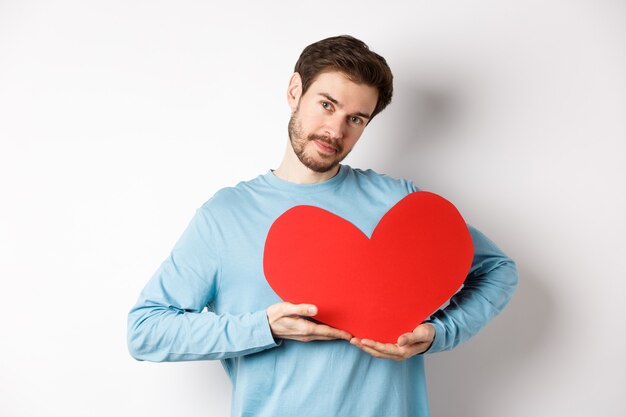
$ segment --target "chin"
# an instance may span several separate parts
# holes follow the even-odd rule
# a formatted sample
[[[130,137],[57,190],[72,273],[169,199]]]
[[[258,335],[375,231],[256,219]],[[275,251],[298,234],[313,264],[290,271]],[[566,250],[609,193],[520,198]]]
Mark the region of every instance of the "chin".
[[[325,173],[334,169],[338,166],[340,161],[336,160],[331,162],[325,161],[316,160],[312,161],[310,159],[303,164],[308,168],[316,172],[321,173]]]

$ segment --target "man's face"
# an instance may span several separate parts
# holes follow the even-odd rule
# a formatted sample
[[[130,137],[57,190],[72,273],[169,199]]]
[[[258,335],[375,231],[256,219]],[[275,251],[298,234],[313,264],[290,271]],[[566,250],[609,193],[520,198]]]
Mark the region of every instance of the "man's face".
[[[295,153],[303,165],[316,172],[323,173],[335,168],[349,153],[360,137],[375,108],[378,97],[377,88],[361,84],[357,84],[349,80],[342,72],[324,72],[319,75],[303,96],[299,95],[296,88],[292,89],[294,78],[290,84],[289,94],[295,93],[290,99],[292,114],[289,124],[289,137]],[[296,84],[300,77],[296,74]]]

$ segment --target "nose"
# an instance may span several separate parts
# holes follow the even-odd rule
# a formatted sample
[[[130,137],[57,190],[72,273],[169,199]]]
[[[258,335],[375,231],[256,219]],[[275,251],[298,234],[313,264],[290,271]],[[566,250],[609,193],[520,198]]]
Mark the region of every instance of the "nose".
[[[342,115],[334,114],[329,116],[328,117],[324,126],[325,134],[327,135],[332,139],[342,139],[344,135],[346,124],[345,118]]]

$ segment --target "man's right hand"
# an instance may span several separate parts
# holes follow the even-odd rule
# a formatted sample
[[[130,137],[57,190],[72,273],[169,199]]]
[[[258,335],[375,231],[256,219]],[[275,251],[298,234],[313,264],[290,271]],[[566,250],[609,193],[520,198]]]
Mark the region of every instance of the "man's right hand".
[[[295,305],[288,302],[283,302],[272,305],[267,308],[266,312],[268,320],[273,336],[278,338],[289,339],[305,342],[316,340],[328,340],[343,339],[349,341],[352,337],[349,333],[323,324],[317,324],[302,317],[314,317],[318,311],[316,306],[309,304],[303,304]]]

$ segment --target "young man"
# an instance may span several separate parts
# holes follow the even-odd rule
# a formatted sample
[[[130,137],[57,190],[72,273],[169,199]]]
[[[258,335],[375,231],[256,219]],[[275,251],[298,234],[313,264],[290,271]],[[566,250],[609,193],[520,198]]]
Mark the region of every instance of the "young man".
[[[384,213],[409,193],[419,191],[412,183],[340,164],[359,139],[368,123],[392,101],[392,74],[384,59],[354,37],[340,36],[319,41],[304,49],[288,85],[287,98],[293,114],[289,122],[289,142],[281,166],[252,180],[219,191],[200,208],[171,253],[146,286],[129,314],[128,341],[131,354],[139,360],[162,361],[220,359],[233,384],[232,416],[428,416],[428,406],[422,353],[448,350],[475,334],[505,306],[518,283],[514,262],[477,230],[468,225],[474,244],[474,260],[464,286],[445,309],[439,311],[413,331],[400,336],[395,345],[354,338],[345,331],[304,319],[317,315],[316,305],[283,303],[267,283],[263,271],[263,247],[270,226],[283,212],[297,205],[314,205],[343,217],[369,236]],[[331,237],[326,245],[303,247],[313,262],[334,246]]]

